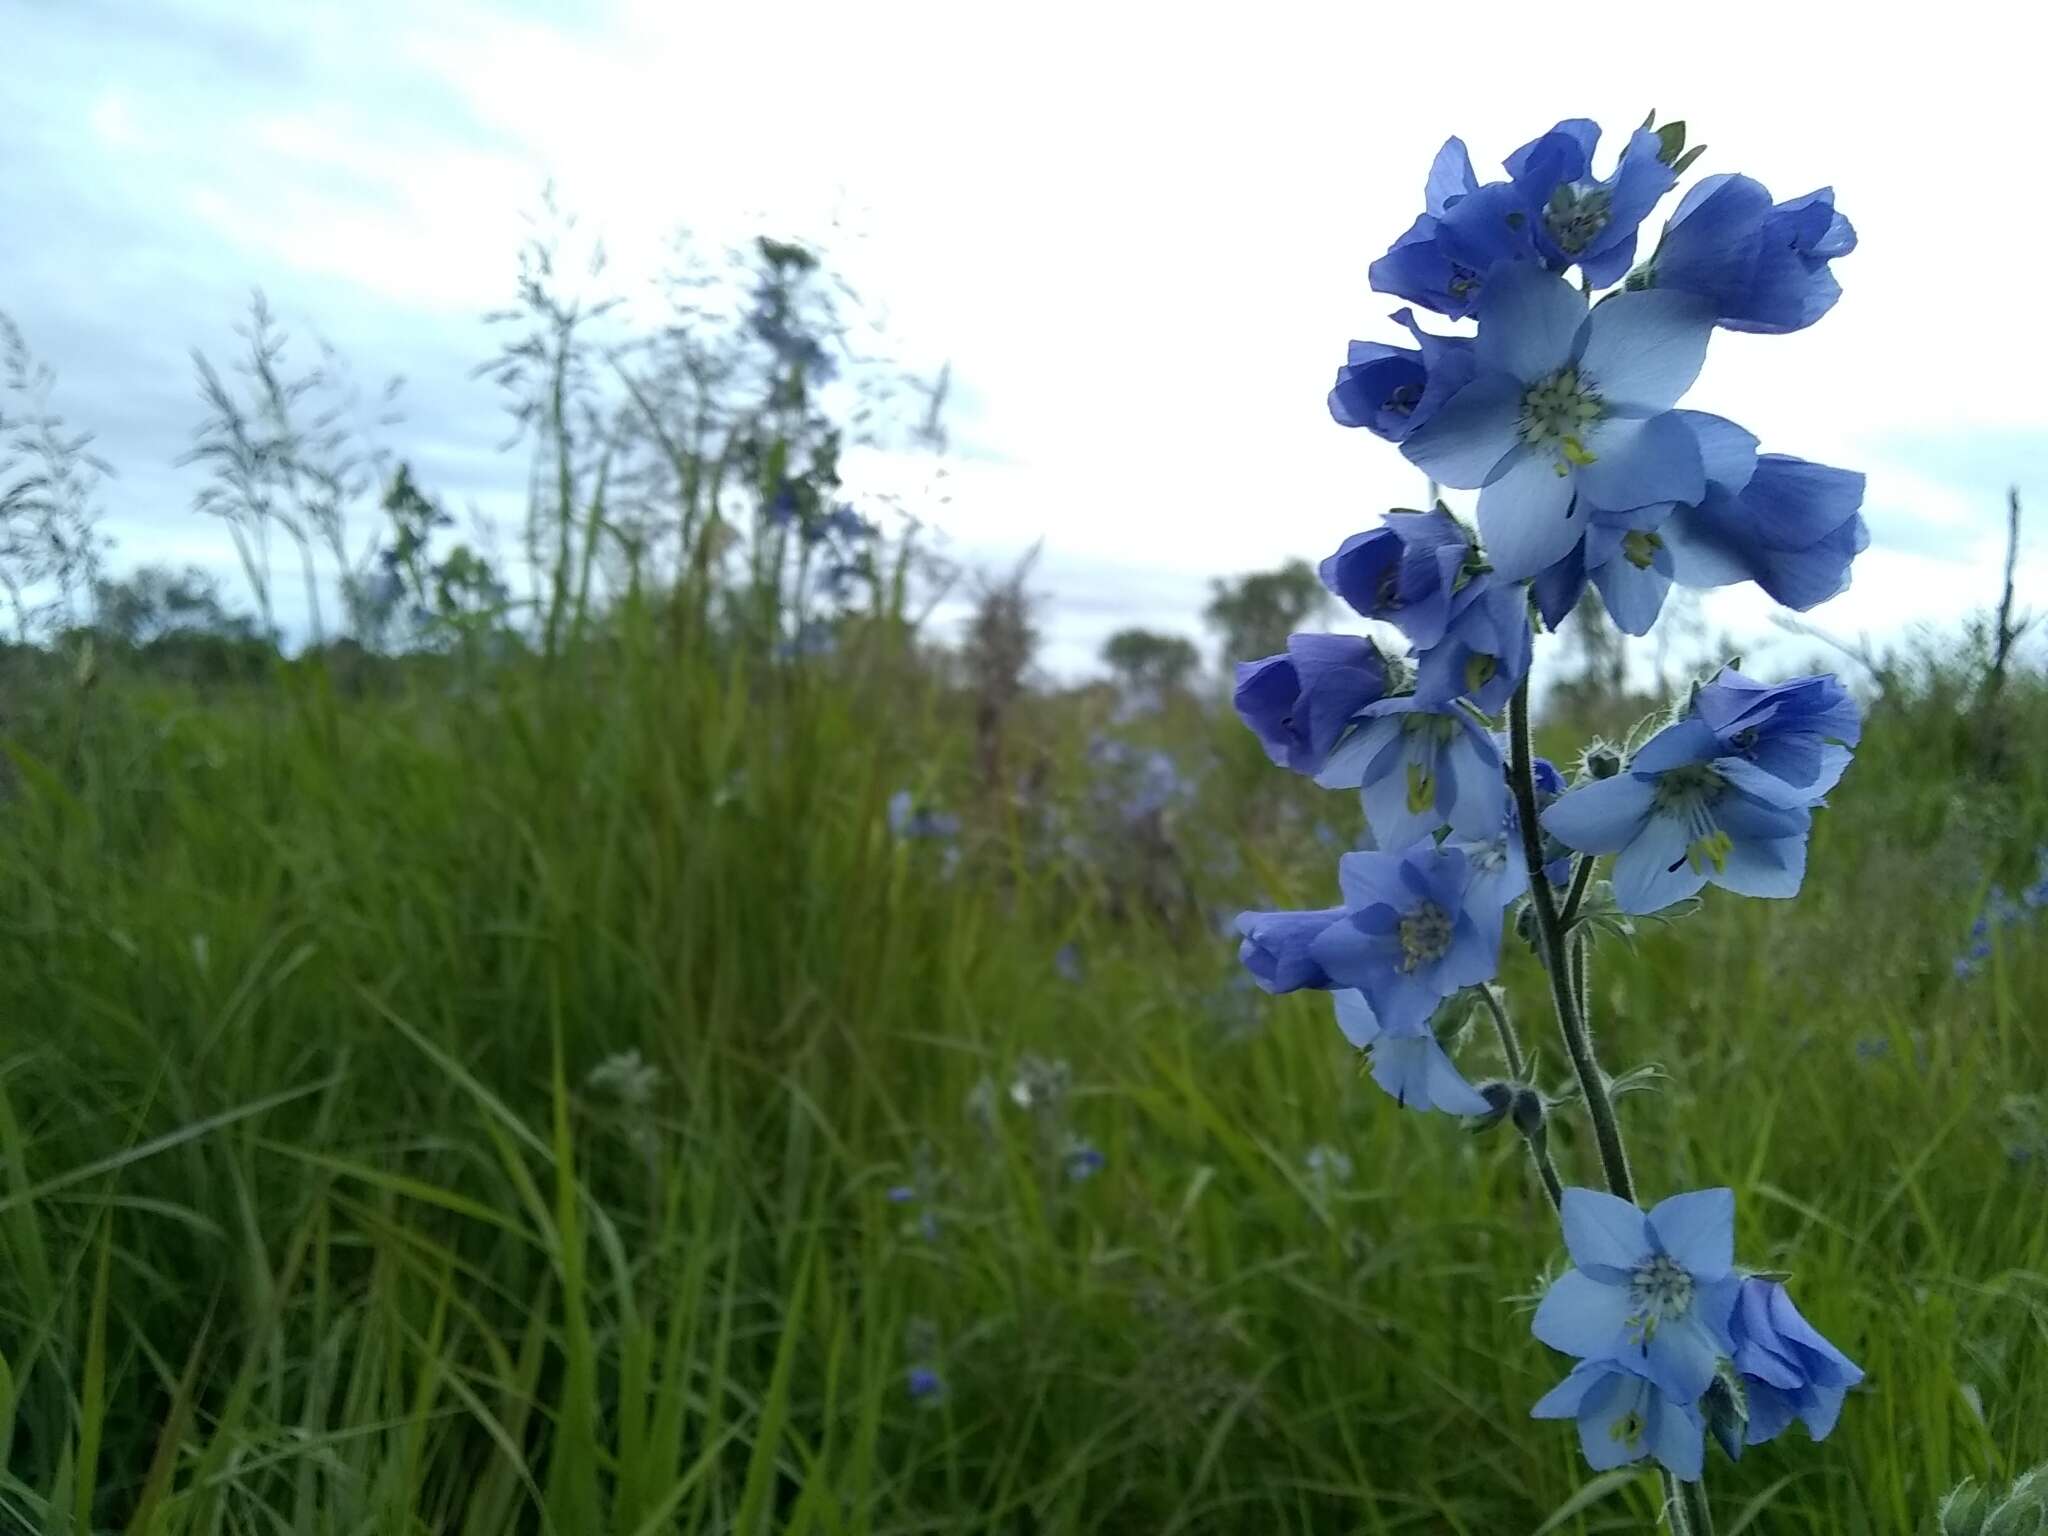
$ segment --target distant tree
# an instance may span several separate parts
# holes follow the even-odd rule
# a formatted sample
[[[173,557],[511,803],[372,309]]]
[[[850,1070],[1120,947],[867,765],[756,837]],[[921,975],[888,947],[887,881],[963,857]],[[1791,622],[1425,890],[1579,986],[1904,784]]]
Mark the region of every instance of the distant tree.
[[[1249,660],[1282,651],[1289,635],[1322,614],[1330,599],[1313,566],[1297,559],[1275,569],[1212,582],[1212,599],[1203,612],[1206,620],[1221,638],[1221,659],[1226,672],[1239,660]]]
[[[257,628],[249,615],[231,613],[223,603],[217,580],[196,566],[178,570],[162,565],[143,566],[125,577],[103,579],[95,583],[94,594],[99,631],[110,640],[139,649],[174,636],[215,636],[239,640],[254,637]]]
[[[1164,693],[1184,687],[1200,662],[1197,648],[1184,637],[1129,627],[1114,634],[1105,642],[1100,656],[1124,687],[1131,692]]]

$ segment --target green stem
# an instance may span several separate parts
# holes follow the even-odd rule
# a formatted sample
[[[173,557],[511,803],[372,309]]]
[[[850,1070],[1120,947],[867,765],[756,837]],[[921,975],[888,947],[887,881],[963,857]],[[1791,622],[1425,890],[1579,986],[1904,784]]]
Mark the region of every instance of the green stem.
[[[1553,890],[1545,878],[1529,730],[1528,678],[1524,678],[1511,700],[1508,713],[1510,744],[1509,780],[1516,802],[1519,827],[1540,946],[1562,1038],[1591,1120],[1605,1178],[1610,1191],[1624,1200],[1635,1201],[1633,1182],[1613,1103],[1574,992],[1565,932]]]
[[[1510,1075],[1518,1082],[1524,1080],[1525,1058],[1517,1033],[1503,1003],[1491,986],[1482,984],[1478,990],[1492,1017]]]
[[[1680,1502],[1691,1536],[1714,1536],[1714,1525],[1709,1504],[1703,1483],[1679,1483]]]
[[[1579,855],[1560,919],[1562,925],[1568,932],[1576,922],[1597,861],[1594,855]]]

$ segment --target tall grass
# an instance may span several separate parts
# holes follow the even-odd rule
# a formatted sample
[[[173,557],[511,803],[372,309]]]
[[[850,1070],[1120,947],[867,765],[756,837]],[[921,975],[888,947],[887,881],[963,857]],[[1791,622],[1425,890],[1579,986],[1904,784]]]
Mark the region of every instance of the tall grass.
[[[778,667],[702,645],[680,655],[633,609],[601,643],[491,672],[489,686],[350,693],[310,662],[261,687],[212,694],[121,676],[17,727],[0,862],[0,1531],[267,1532],[1622,1531],[1653,1517],[1653,1479],[1585,1473],[1569,1436],[1525,1416],[1561,1366],[1528,1336],[1525,1307],[1559,1245],[1513,1140],[1398,1111],[1356,1069],[1318,998],[1267,1002],[1228,1028],[1230,952],[1199,909],[1210,902],[1323,901],[1329,860],[1229,727],[1193,710],[1152,726],[1207,778],[1173,829],[1194,906],[1126,900],[1119,858],[1056,850],[1010,798],[973,795],[966,711],[879,628],[841,656]],[[1747,1261],[1792,1268],[1803,1307],[1871,1373],[1830,1442],[1760,1447],[1713,1479],[1721,1531],[1907,1531],[1956,1480],[2009,1478],[2048,1447],[2048,1257],[2040,1098],[2048,1089],[2048,946],[2015,935],[1973,981],[1950,970],[1981,889],[2042,832],[2048,711],[2023,687],[2010,717],[2032,733],[1999,795],[1964,784],[1968,750],[1935,705],[1885,708],[1815,841],[1806,897],[1792,905],[1714,899],[1685,929],[1599,949],[1593,987],[1611,1064],[1665,1066],[1660,1102],[1622,1101],[1642,1163],[1678,1186],[1733,1184]],[[905,784],[970,810],[960,858],[887,835],[885,800]],[[1072,709],[1030,702],[1053,805],[1086,793],[1085,726]],[[1007,1093],[1027,1055],[1069,1064],[1065,1097],[1023,1108]],[[630,1050],[660,1074],[645,1097],[595,1068]],[[1068,1177],[1065,1136],[1104,1154],[1094,1178]],[[1349,1156],[1348,1179],[1305,1160],[1318,1143]],[[936,1369],[945,1391],[913,1398],[909,1366]]]

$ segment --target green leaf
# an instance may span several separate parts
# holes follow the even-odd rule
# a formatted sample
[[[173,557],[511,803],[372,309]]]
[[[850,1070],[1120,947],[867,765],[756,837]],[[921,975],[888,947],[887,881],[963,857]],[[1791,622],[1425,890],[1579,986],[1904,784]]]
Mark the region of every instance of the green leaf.
[[[1679,120],[1655,129],[1660,145],[1658,159],[1671,166],[1685,150],[1685,122]]]
[[[1704,152],[1707,146],[1697,145],[1685,151],[1672,165],[1675,174],[1682,176]]]

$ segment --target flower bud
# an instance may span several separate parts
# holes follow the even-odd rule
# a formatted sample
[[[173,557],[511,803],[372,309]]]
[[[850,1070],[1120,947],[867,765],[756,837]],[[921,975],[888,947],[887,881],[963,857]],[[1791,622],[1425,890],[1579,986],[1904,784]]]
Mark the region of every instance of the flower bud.
[[[1515,1085],[1506,1081],[1492,1080],[1476,1085],[1476,1091],[1487,1101],[1488,1109],[1485,1114],[1471,1117],[1467,1128],[1475,1133],[1493,1129],[1510,1115],[1517,1092]]]
[[[1595,743],[1587,749],[1583,759],[1584,772],[1592,780],[1603,780],[1611,778],[1620,772],[1622,765],[1621,754],[1610,744],[1602,741]]]
[[[1509,1113],[1517,1130],[1526,1138],[1537,1140],[1546,1134],[1545,1127],[1546,1110],[1542,1096],[1538,1091],[1525,1085],[1514,1091]]]

